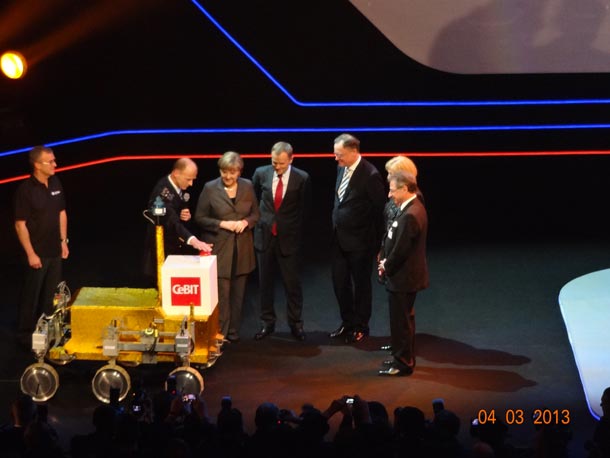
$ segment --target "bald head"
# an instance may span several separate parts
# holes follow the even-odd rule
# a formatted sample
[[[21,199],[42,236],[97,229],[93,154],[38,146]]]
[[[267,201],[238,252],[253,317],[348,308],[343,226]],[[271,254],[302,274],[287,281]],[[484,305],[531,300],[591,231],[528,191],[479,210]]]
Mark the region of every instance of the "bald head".
[[[197,176],[198,171],[197,164],[189,158],[179,158],[174,164],[171,174],[172,181],[182,190],[185,190],[192,185]]]
[[[183,158],[177,159],[173,166],[173,170],[176,170],[183,171],[187,168],[193,168],[197,171],[197,166],[194,161],[189,158]]]

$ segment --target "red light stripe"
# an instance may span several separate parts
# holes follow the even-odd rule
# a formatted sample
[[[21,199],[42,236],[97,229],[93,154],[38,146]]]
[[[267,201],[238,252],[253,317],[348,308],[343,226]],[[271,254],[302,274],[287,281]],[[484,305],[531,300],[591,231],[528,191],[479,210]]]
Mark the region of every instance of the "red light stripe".
[[[515,157],[542,156],[595,156],[610,155],[610,150],[573,150],[569,151],[507,151],[463,152],[414,152],[410,151],[388,152],[373,152],[361,153],[366,157],[391,157],[399,155],[406,155],[410,157]],[[116,156],[57,168],[56,172],[60,172],[95,166],[114,162],[144,160],[175,160],[187,156],[193,159],[218,159],[222,154],[172,154],[168,155],[154,155]],[[302,159],[313,158],[334,158],[333,153],[295,153],[294,156]],[[252,153],[240,155],[245,159],[264,159],[269,157],[269,153]],[[25,179],[29,174],[0,179],[0,185]]]

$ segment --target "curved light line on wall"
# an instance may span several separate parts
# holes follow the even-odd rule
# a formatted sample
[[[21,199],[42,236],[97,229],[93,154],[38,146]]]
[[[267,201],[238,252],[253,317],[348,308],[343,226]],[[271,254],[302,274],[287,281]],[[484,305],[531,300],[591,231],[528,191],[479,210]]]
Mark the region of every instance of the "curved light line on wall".
[[[535,125],[508,125],[474,126],[419,126],[353,127],[305,127],[283,128],[274,127],[262,128],[209,128],[187,129],[159,129],[125,130],[108,131],[95,134],[46,143],[47,147],[53,147],[80,142],[114,136],[125,135],[149,135],[172,134],[245,134],[268,133],[320,133],[365,132],[391,133],[410,132],[468,132],[491,131],[513,131],[595,129],[610,129],[610,123],[589,124],[557,124]],[[27,152],[33,147],[32,146],[0,152],[0,158]]]
[[[198,0],[190,0],[194,5],[239,51],[257,68],[291,101],[298,106],[303,107],[440,107],[503,106],[570,105],[603,104],[610,104],[610,99],[606,98],[580,99],[561,99],[487,100],[440,101],[362,101],[340,102],[303,102],[299,100],[283,85],[249,52],[200,4]]]
[[[610,150],[572,150],[570,151],[497,151],[475,152],[412,152],[408,151],[392,152],[377,152],[361,153],[366,157],[393,157],[399,155],[406,155],[410,157],[492,157],[496,158],[503,157],[578,156],[610,156]],[[111,163],[125,161],[156,160],[176,160],[184,156],[184,154],[164,155],[137,155],[133,156],[125,155],[106,158],[56,168],[56,172],[62,172]],[[333,153],[295,153],[294,157],[302,159],[323,158],[335,159]],[[240,156],[245,159],[269,159],[269,153],[247,153]],[[7,178],[0,179],[0,185],[18,181],[28,178],[30,174],[26,174]],[[222,154],[190,154],[190,159],[218,159]]]

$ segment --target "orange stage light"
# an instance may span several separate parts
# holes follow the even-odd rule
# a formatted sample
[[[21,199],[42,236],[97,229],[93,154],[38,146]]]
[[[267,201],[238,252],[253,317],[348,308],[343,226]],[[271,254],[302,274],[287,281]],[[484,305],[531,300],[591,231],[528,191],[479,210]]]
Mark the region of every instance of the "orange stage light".
[[[0,58],[0,67],[5,76],[11,79],[18,79],[24,76],[26,72],[27,68],[27,64],[25,58],[21,53],[14,51],[6,51]]]

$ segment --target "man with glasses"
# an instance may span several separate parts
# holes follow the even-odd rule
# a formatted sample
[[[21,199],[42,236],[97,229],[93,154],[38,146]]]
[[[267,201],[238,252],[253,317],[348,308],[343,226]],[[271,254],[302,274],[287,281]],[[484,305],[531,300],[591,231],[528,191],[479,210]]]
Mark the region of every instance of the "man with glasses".
[[[360,140],[349,134],[342,134],[334,140],[334,155],[338,165],[334,204],[332,213],[333,233],[331,253],[333,287],[339,305],[342,322],[338,328],[328,335],[332,338],[344,338],[347,343],[361,342],[369,333],[369,323],[372,307],[372,291],[371,278],[375,255],[378,249],[383,231],[383,208],[386,201],[383,180],[375,166],[360,156]]]
[[[385,284],[388,295],[392,353],[393,359],[384,361],[385,368],[379,371],[380,376],[407,376],[412,374],[415,367],[415,312],[414,305],[417,292],[428,287],[429,280],[426,256],[427,216],[425,208],[417,196],[417,182],[413,175],[404,171],[398,171],[389,176],[389,198],[393,199],[398,211],[393,221],[389,222],[380,253],[378,269],[379,275],[385,277]]]
[[[53,313],[53,300],[56,289],[62,278],[62,259],[66,259],[69,254],[67,231],[67,218],[64,192],[59,179],[55,176],[56,162],[52,149],[44,146],[36,146],[29,153],[29,161],[32,168],[32,175],[19,185],[15,197],[15,227],[18,239],[27,257],[28,265],[24,283],[20,307],[18,313],[18,339],[26,345],[31,343],[31,335],[41,313],[49,314]]]

